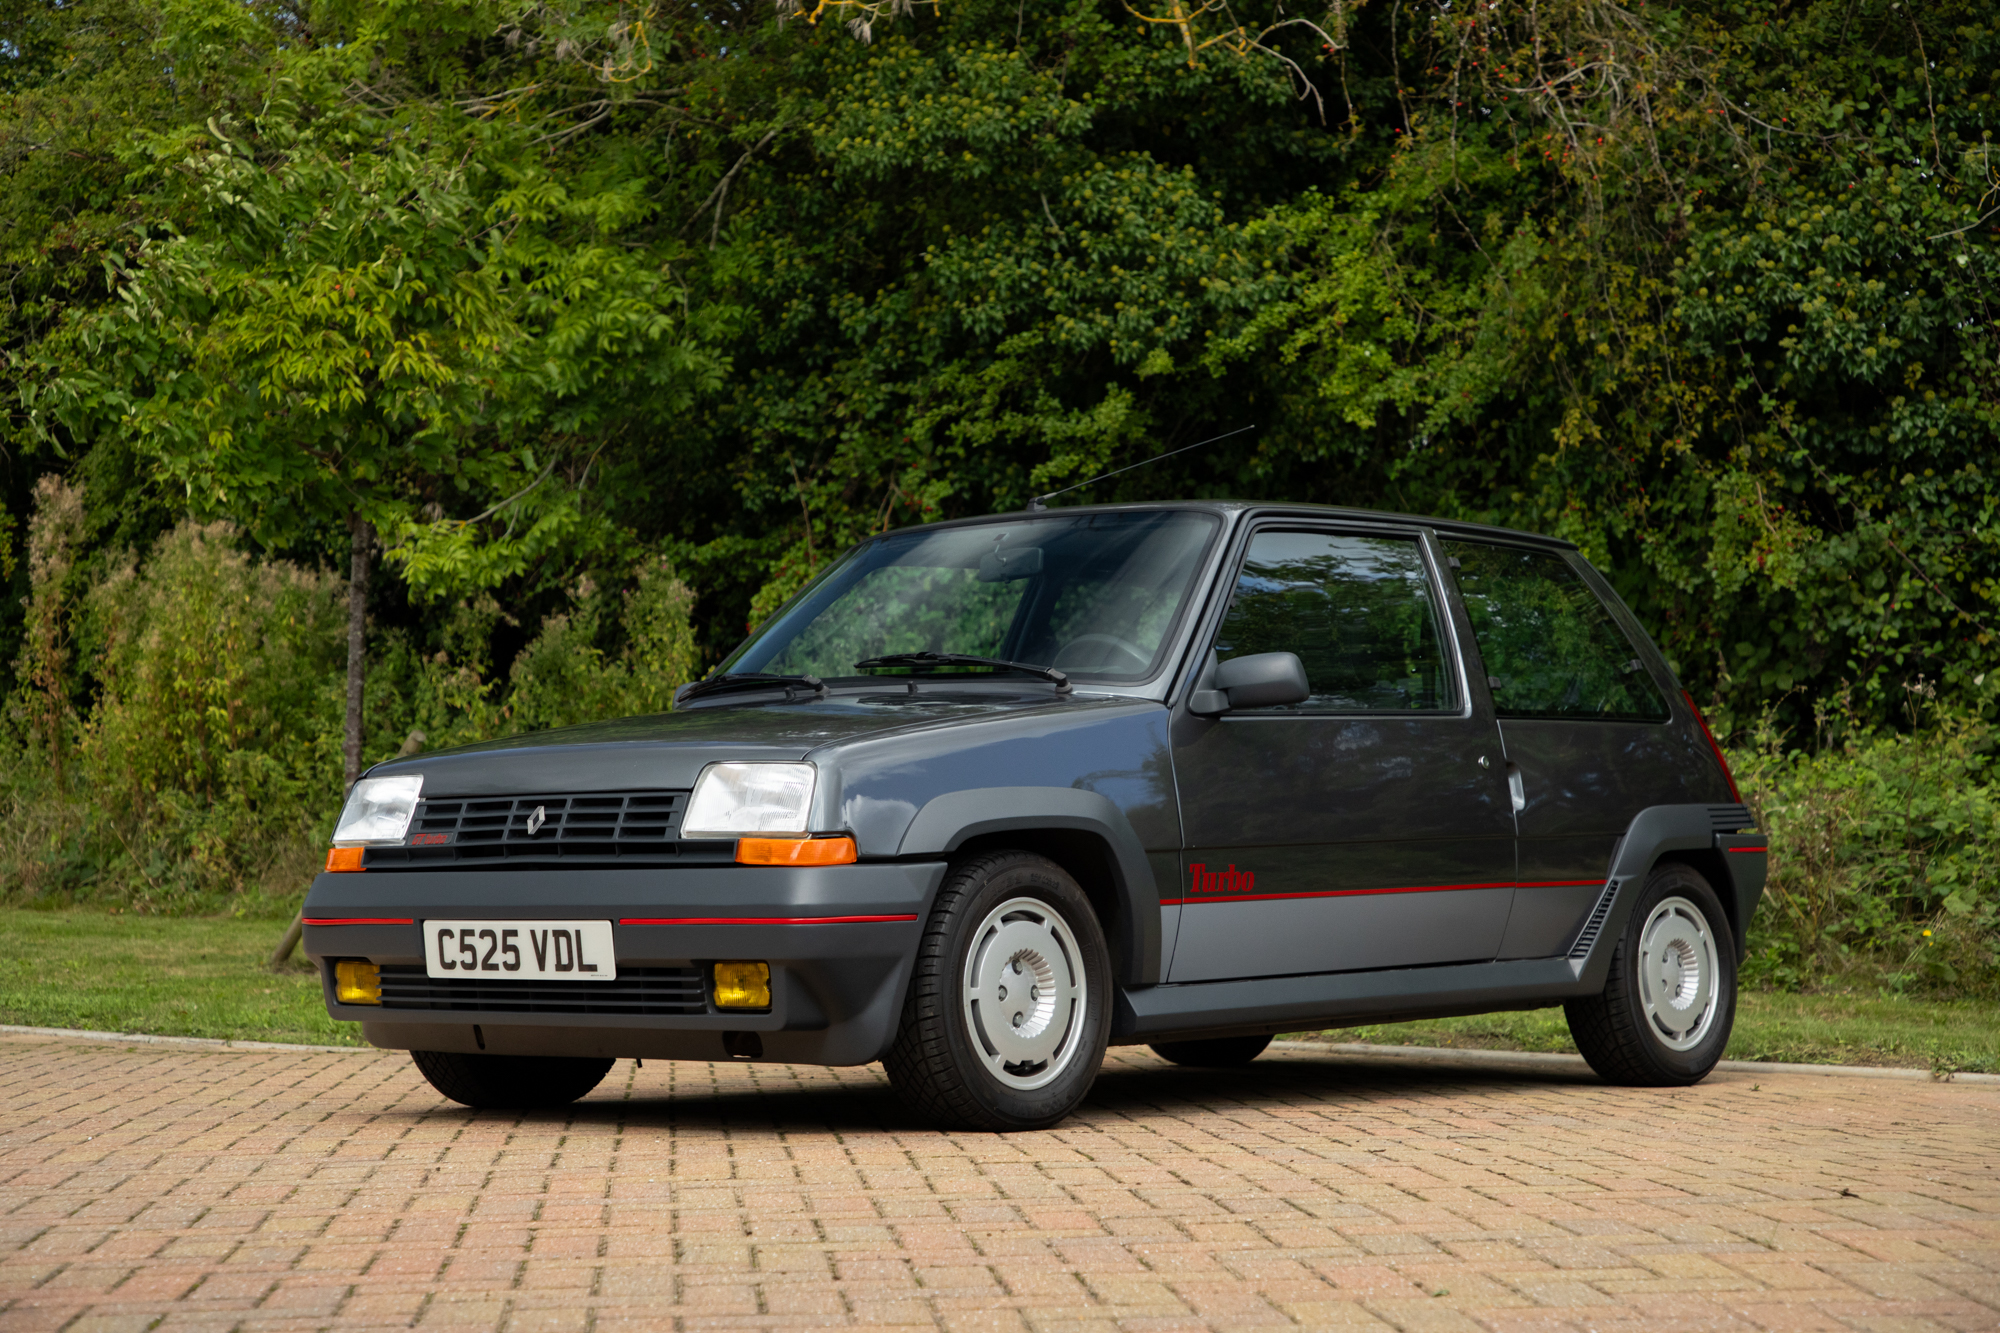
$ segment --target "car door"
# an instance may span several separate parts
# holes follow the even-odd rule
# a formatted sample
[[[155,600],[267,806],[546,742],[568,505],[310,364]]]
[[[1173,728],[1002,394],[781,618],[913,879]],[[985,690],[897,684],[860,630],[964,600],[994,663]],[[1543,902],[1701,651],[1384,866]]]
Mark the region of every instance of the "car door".
[[[1176,726],[1175,766],[1186,845],[1180,926],[1169,978],[1173,983],[1492,959],[1511,906],[1515,831],[1494,719],[1470,701],[1456,646],[1458,632],[1440,592],[1435,551],[1416,530],[1268,521],[1248,533],[1228,605],[1211,632],[1214,661],[1276,650],[1298,654],[1312,694],[1304,703],[1182,719]]]
[[[1519,881],[1499,958],[1554,957],[1567,951],[1601,893],[1616,843],[1639,811],[1654,804],[1700,803],[1704,792],[1694,784],[1710,769],[1670,721],[1667,690],[1612,610],[1610,590],[1571,552],[1498,543],[1448,540],[1444,544],[1489,686],[1519,808]]]

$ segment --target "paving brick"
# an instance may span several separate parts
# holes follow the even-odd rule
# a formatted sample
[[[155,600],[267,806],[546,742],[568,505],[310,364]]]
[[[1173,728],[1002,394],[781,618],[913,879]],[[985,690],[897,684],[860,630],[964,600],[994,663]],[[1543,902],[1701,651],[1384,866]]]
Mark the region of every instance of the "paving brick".
[[[1689,1328],[1772,1333],[1991,1333],[2000,1326],[2000,1088],[1788,1074],[1718,1075],[1691,1090],[1615,1089],[1567,1071],[1515,1073],[1285,1049],[1228,1075],[1165,1066],[1143,1051],[1113,1051],[1089,1104],[1057,1130],[1008,1136],[935,1133],[911,1121],[876,1070],[622,1063],[594,1096],[561,1113],[477,1114],[440,1100],[399,1054],[174,1049],[1,1035],[0,1053],[0,1331],[154,1329],[282,1333],[305,1329],[680,1330],[836,1328],[1132,1333],[1304,1327],[1443,1333],[1660,1333]]]

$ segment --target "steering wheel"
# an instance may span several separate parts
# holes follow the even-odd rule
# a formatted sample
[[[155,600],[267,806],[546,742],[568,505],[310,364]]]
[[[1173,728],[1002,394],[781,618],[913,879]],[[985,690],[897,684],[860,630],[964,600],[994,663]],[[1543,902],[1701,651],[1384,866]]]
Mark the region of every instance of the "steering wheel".
[[[1064,644],[1058,651],[1052,664],[1055,668],[1082,671],[1102,671],[1113,674],[1132,674],[1143,671],[1149,666],[1153,655],[1131,641],[1109,633],[1093,632],[1080,635]],[[1132,665],[1128,671],[1117,672],[1107,659],[1111,655],[1101,650],[1107,647],[1130,658]],[[1096,645],[1101,651],[1094,654],[1077,650]]]

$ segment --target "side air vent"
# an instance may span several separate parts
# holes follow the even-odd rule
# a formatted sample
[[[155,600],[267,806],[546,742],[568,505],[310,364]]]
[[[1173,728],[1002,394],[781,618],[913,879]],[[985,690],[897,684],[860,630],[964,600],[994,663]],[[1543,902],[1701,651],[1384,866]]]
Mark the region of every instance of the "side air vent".
[[[1616,893],[1617,881],[1611,881],[1605,888],[1568,954],[1569,959],[1576,960],[1587,958],[1608,917]]]
[[[1754,830],[1755,820],[1747,806],[1737,804],[1708,807],[1712,830],[1719,834],[1732,834],[1744,830]]]

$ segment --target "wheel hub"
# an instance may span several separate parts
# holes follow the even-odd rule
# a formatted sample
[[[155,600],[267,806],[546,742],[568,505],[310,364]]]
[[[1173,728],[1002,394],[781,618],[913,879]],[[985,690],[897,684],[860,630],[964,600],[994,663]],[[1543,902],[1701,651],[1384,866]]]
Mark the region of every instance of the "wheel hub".
[[[1715,1016],[1718,960],[1711,928],[1700,908],[1687,898],[1669,897],[1656,906],[1640,932],[1638,968],[1642,1009],[1656,1037],[1672,1050],[1687,1050],[1700,1043],[1707,1035]]]
[[[1023,897],[1000,905],[981,924],[968,954],[963,995],[967,1027],[989,1070],[1006,1085],[1025,1090],[1042,1086],[1057,1076],[1066,1065],[1084,1029],[1086,998],[1078,946],[1066,923],[1046,903]]]

